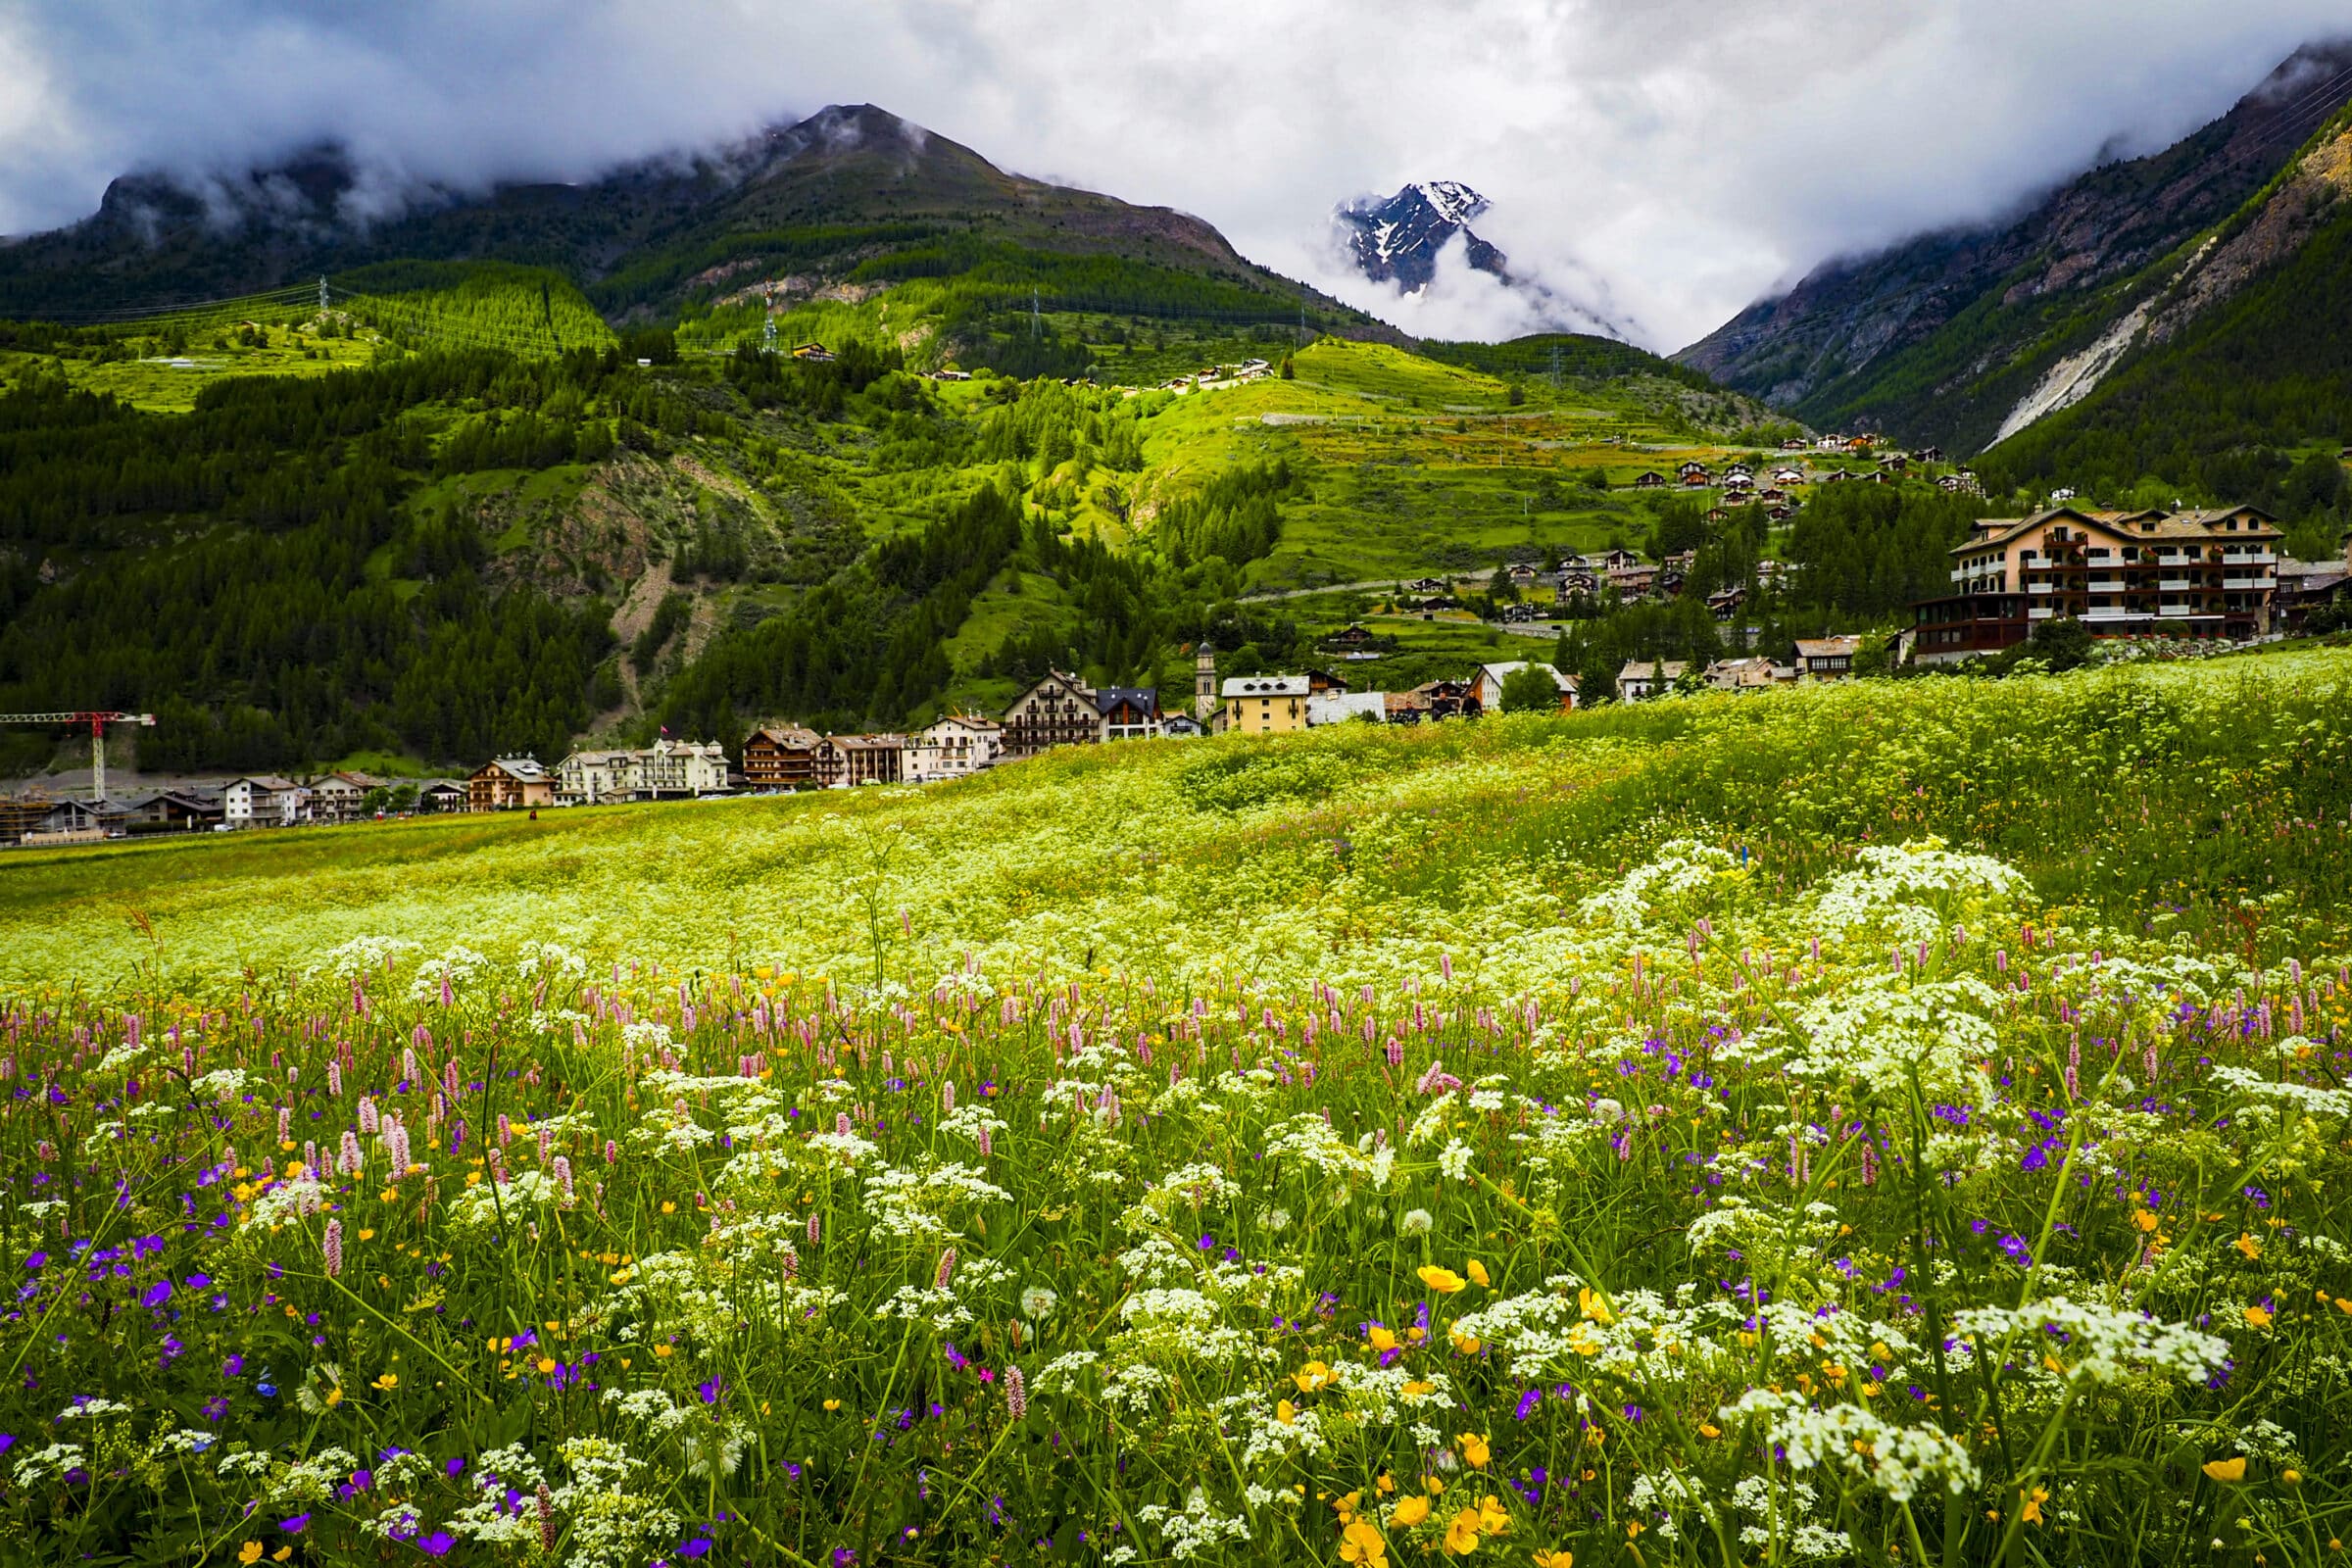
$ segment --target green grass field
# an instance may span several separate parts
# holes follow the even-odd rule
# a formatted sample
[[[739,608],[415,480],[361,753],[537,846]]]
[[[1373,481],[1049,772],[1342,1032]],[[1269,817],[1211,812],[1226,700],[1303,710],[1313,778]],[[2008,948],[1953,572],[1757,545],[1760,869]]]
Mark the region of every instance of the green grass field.
[[[16,1285],[0,1329],[0,1531],[24,1560],[793,1564],[1609,1565],[2325,1563],[2352,1501],[2352,1254],[2347,1251],[2352,654],[2315,652],[1993,682],[1936,680],[1680,700],[1573,717],[1073,750],[948,788],[217,837],[0,859],[0,1260]]]
[[[1396,940],[1426,958],[1448,944],[1460,958],[1506,948],[1526,921],[1618,871],[1659,837],[1700,830],[1768,845],[1776,878],[1806,883],[1867,842],[1930,833],[2016,859],[2048,898],[2100,918],[2179,905],[2169,921],[2278,942],[2337,929],[2347,893],[2341,777],[2329,773],[2352,653],[2327,651],[2174,666],[2123,667],[2057,680],[1880,682],[1405,731],[1348,726],[1278,742],[1165,742],[1057,753],[943,789],[619,808],[200,837],[89,851],[13,852],[0,861],[0,980],[119,984],[143,964],[193,980],[300,962],[306,954],[363,936],[497,947],[556,932],[590,954],[714,965],[747,958],[843,972],[871,967],[870,921],[844,889],[870,881],[887,906],[890,952],[944,958],[973,945],[1009,959],[1117,951],[1129,964],[1214,965],[1276,976],[1380,957]],[[1473,662],[1481,649],[1418,627],[1446,657]]]
[[[250,376],[313,376],[368,365],[377,351],[374,341],[361,338],[325,338],[273,327],[265,345],[246,346],[229,337],[219,343],[204,337],[178,356],[158,351],[135,359],[105,361],[0,351],[0,384],[33,373],[62,370],[74,387],[113,395],[136,407],[158,413],[183,413],[193,408],[201,388],[216,381]]]

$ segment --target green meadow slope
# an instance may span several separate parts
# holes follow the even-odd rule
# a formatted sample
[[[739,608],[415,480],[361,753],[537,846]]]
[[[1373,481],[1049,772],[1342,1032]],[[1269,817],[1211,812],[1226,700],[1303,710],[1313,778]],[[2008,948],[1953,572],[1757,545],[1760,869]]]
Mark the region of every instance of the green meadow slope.
[[[1247,974],[1274,980],[1422,971],[1446,953],[1501,989],[1535,983],[1562,910],[1673,836],[1744,847],[1773,888],[1807,887],[1868,845],[1935,836],[2010,860],[2068,920],[2263,953],[2342,945],[2352,913],[2352,653],[2313,652],[1989,682],[1863,683],[1743,698],[1675,700],[1556,719],[1508,718],[1408,731],[1349,726],[1287,739],[1147,743],[1056,753],[949,787],[441,820],[220,836],[75,852],[12,853],[0,865],[0,983],[110,988],[141,971],[186,983],[304,963],[322,950],[363,936],[493,951],[556,939],[604,962],[643,957],[714,968],[752,962],[857,977],[957,962],[967,949],[1019,966],[1107,963],[1169,977]]]

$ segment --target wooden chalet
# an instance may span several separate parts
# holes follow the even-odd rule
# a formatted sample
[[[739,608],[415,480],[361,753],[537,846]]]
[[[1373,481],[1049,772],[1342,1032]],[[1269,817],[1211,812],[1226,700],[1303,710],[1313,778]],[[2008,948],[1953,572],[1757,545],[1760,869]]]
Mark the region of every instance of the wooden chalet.
[[[498,758],[476,769],[466,780],[467,810],[477,812],[553,807],[555,799],[555,779],[534,758],[526,757]]]
[[[127,832],[202,831],[222,821],[224,808],[219,799],[191,791],[166,789],[135,797],[123,803],[122,825]]]
[[[803,726],[776,724],[755,729],[742,746],[742,769],[747,788],[755,790],[803,790],[817,788],[817,763],[824,737]]]
[[[1152,738],[1160,733],[1160,714],[1155,688],[1105,687],[1093,692],[1098,720],[1097,739],[1105,743],[1120,740]]]

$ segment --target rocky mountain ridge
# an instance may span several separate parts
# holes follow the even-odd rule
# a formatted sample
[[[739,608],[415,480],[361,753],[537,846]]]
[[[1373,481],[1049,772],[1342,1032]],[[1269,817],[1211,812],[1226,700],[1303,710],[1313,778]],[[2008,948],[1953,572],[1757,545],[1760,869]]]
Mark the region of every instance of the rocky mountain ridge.
[[[2301,49],[2221,118],[2162,153],[2092,169],[2006,224],[1926,235],[1873,257],[1828,263],[1780,298],[1760,302],[1675,357],[1736,388],[1766,399],[1818,425],[1882,428],[1905,437],[1974,451],[2087,395],[2143,335],[2160,342],[2183,320],[2225,299],[2260,248],[2273,255],[2306,224],[2283,204],[2259,232],[2201,255],[2198,243],[2276,182],[2311,137],[2352,101],[2352,44]]]
[[[1491,206],[1486,197],[1464,183],[1447,180],[1409,183],[1387,198],[1365,196],[1340,207],[1334,215],[1355,267],[1371,281],[1396,283],[1409,293],[1425,288],[1434,280],[1438,257],[1458,233],[1464,237],[1467,261],[1473,268],[1508,281],[1510,276],[1505,256],[1468,226]]]

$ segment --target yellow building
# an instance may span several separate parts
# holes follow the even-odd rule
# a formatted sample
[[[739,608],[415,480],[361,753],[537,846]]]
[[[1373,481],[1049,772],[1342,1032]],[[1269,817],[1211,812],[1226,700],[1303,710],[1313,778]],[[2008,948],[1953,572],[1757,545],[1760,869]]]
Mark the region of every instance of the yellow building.
[[[1307,710],[1311,683],[1306,675],[1272,674],[1227,678],[1220,688],[1221,703],[1213,718],[1217,734],[1236,732],[1253,734],[1286,733],[1307,729]]]

